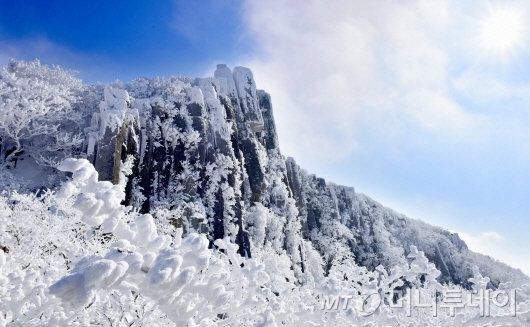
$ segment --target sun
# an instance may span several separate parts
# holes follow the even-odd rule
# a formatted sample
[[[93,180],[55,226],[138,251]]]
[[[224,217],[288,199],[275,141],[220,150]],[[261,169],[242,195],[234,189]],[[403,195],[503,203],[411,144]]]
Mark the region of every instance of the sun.
[[[489,13],[480,22],[479,36],[480,42],[485,51],[489,51],[502,56],[510,55],[514,55],[518,50],[524,46],[528,29],[524,11],[506,7],[508,8],[490,8]]]

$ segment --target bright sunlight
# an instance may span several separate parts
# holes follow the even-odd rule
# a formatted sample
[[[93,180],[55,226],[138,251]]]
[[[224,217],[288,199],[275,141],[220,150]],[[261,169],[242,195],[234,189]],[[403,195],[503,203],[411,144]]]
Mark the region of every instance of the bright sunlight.
[[[523,12],[510,8],[490,8],[489,15],[484,18],[481,22],[480,38],[482,45],[486,50],[496,52],[502,55],[509,54],[513,55],[516,50],[522,46],[525,37],[526,23],[523,17]]]

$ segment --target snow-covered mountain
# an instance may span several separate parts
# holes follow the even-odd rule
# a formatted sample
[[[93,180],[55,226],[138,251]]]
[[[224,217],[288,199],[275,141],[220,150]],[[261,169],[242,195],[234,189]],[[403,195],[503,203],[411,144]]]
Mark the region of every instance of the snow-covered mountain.
[[[212,78],[140,78],[128,83],[115,82],[109,85],[84,85],[68,71],[34,62],[12,62],[0,70],[0,227],[0,326],[61,326],[65,325],[147,326],[397,326],[526,325],[530,320],[530,278],[523,273],[489,257],[470,251],[457,234],[399,214],[349,187],[328,182],[300,168],[293,158],[285,158],[280,152],[270,94],[258,89],[249,68],[219,65]],[[454,306],[454,292],[459,292],[462,303]],[[431,306],[422,300],[431,295]]]
[[[440,281],[466,285],[474,264],[491,279],[492,287],[508,280],[528,281],[527,277],[519,271],[488,257],[470,251],[457,234],[401,215],[349,187],[337,185],[310,174],[299,167],[293,158],[285,158],[281,153],[275,126],[271,96],[258,88],[249,68],[236,67],[232,70],[225,65],[219,65],[212,78],[155,80],[141,79],[119,86],[109,86],[104,89],[99,110],[93,114],[90,127],[85,128],[87,138],[85,145],[87,157],[95,166],[101,179],[119,183],[127,172],[126,202],[145,212],[154,212],[159,221],[208,234],[211,241],[228,236],[239,245],[240,253],[251,258],[254,248],[270,246],[279,252],[287,251],[298,277],[302,277],[311,264],[304,248],[304,241],[310,241],[325,261],[325,272],[335,264],[352,259],[371,270],[382,264],[387,269],[405,263],[410,245],[418,246],[441,272]]]

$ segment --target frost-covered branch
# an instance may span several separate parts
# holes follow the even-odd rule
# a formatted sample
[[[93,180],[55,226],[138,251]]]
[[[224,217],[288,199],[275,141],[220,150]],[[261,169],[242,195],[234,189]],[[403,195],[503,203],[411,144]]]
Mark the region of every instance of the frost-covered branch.
[[[1,168],[10,165],[11,161],[23,153],[35,158],[39,164],[49,164],[52,157],[57,157],[57,151],[67,151],[80,145],[80,136],[71,133],[61,132],[61,124],[68,122],[72,124],[78,124],[81,120],[81,114],[73,110],[72,106],[78,99],[77,95],[82,88],[81,80],[73,77],[73,72],[62,69],[56,66],[50,68],[36,60],[31,62],[11,61],[7,66],[0,69],[0,135],[2,142],[0,161]]]

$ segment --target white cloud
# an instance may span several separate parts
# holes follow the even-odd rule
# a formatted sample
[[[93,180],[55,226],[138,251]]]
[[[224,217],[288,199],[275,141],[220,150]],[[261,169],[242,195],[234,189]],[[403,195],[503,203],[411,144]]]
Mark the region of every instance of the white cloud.
[[[290,154],[312,157],[319,160],[338,160],[371,145],[358,143],[359,135],[372,135],[374,139],[393,140],[396,135],[410,138],[410,134],[402,131],[419,128],[431,133],[460,138],[446,130],[471,132],[470,126],[482,120],[455,103],[449,94],[447,54],[434,35],[448,24],[448,10],[445,1],[426,2],[422,1],[388,2],[382,3],[362,1],[294,1],[277,0],[264,2],[247,1],[245,8],[246,21],[256,44],[255,58],[245,64],[253,69],[260,87],[271,92],[274,100],[282,149]]]
[[[311,171],[323,167],[353,167],[340,176],[353,175],[376,191],[372,196],[398,199],[399,195],[388,196],[390,190],[405,193],[401,198],[413,199],[413,192],[424,193],[430,202],[450,202],[469,211],[468,217],[478,223],[483,212],[491,209],[491,217],[504,217],[503,202],[513,198],[522,199],[528,187],[520,181],[525,180],[530,162],[530,146],[527,141],[530,130],[529,85],[503,82],[503,66],[479,60],[481,50],[474,40],[478,19],[487,7],[487,3],[440,0],[371,1],[357,0],[308,1],[296,0],[276,0],[264,1],[246,0],[243,12],[250,38],[255,41],[255,50],[251,59],[238,63],[253,69],[258,87],[271,93],[282,152],[295,157],[301,165]],[[470,246],[480,252],[495,253],[495,244],[503,244],[499,234],[492,232],[470,238]],[[423,220],[435,215],[441,223],[453,220],[445,206],[438,209],[426,208]],[[488,229],[507,231],[509,225],[492,218]],[[493,190],[499,190],[498,204],[480,205],[480,199],[492,199]],[[513,243],[507,242],[502,259],[513,249]],[[519,101],[506,109],[506,98]],[[418,205],[413,201],[399,207],[408,208]],[[517,212],[524,217],[524,208]]]
[[[457,92],[464,96],[481,104],[486,104],[491,101],[500,102],[498,101],[515,100],[530,101],[530,84],[511,85],[506,82],[492,76],[479,71],[469,70],[458,76],[452,79],[452,85],[456,92]]]
[[[22,40],[10,41],[0,40],[0,58],[6,58],[18,60],[30,60],[39,59],[42,61],[49,60],[57,62],[62,59],[63,61],[66,57],[70,57],[73,55],[70,51],[63,47],[54,43],[47,39],[42,37],[37,38],[21,39]]]
[[[5,54],[0,52],[0,66],[6,66],[9,61],[11,57],[9,55],[5,55]]]
[[[490,256],[495,259],[522,270],[526,274],[530,277],[530,265],[527,259],[528,256],[525,244],[520,247],[510,247],[507,243],[505,237],[494,231],[487,232],[483,232],[477,236],[462,232],[457,232],[460,237],[467,245],[469,249],[475,252]]]
[[[437,135],[442,135],[445,137],[456,137],[460,139],[464,137],[469,139],[476,135],[481,127],[488,124],[487,119],[476,114],[471,114],[454,101],[446,96],[441,92],[432,89],[418,88],[419,89],[409,91],[406,97],[406,110],[410,118],[418,123],[422,128],[431,133]]]
[[[527,259],[528,255],[524,247],[518,248],[509,248],[507,243],[505,237],[494,231],[489,231],[487,232],[483,232],[477,236],[462,232],[457,232],[460,237],[467,245],[469,249],[475,252],[490,256],[495,259],[522,270],[526,274],[530,277],[530,265]]]
[[[351,155],[368,151],[376,144],[385,144],[390,148],[396,143],[413,148],[420,138],[423,143],[435,143],[438,148],[482,149],[499,137],[495,131],[501,125],[507,132],[502,135],[509,143],[523,136],[510,127],[513,123],[513,117],[486,114],[460,103],[461,96],[467,94],[478,102],[517,96],[529,102],[527,94],[530,86],[516,87],[503,84],[493,77],[486,79],[479,75],[454,75],[454,66],[463,65],[463,50],[458,48],[458,44],[467,42],[465,28],[458,20],[466,16],[461,5],[450,0],[385,2],[373,1],[299,1],[273,0],[265,2],[247,0],[244,7],[244,16],[250,36],[255,42],[255,50],[253,58],[242,63],[254,71],[259,88],[263,88],[272,93],[282,149],[285,153],[309,160],[329,161],[341,160]],[[530,125],[529,114],[524,123]],[[363,137],[372,141],[359,142]]]
[[[10,59],[13,59],[17,57],[20,51],[14,46],[13,45],[6,42],[2,42],[0,39],[0,66],[4,66],[8,63]]]
[[[99,54],[78,52],[44,37],[32,37],[14,40],[9,40],[3,39],[0,34],[0,65],[4,65],[8,63],[10,59],[29,61],[39,59],[43,64],[50,65],[58,65],[65,69],[70,69],[81,73],[77,76],[87,83],[94,83],[103,79],[109,82],[116,79],[118,75],[113,73],[119,64],[107,56]]]
[[[469,250],[491,256],[497,259],[503,258],[501,248],[502,248],[504,237],[496,232],[492,231],[484,232],[477,236],[475,236],[462,232],[458,232],[458,234],[461,238],[468,246]]]

